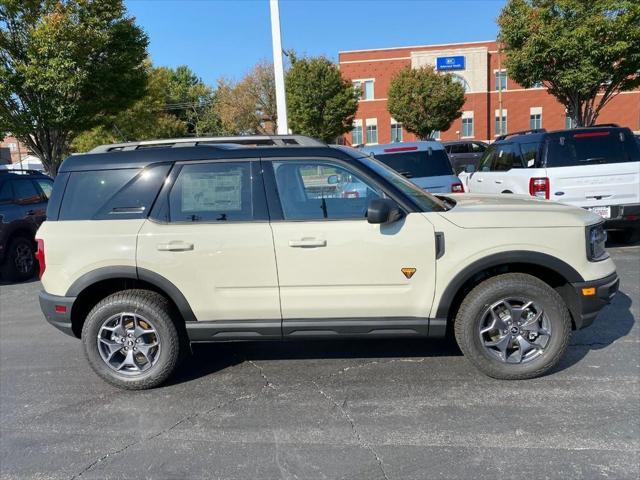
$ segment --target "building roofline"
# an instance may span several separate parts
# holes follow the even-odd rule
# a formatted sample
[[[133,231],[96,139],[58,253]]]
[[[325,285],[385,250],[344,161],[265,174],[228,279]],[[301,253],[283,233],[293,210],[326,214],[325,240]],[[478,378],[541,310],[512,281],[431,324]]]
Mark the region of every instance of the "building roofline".
[[[494,40],[473,41],[467,42],[460,42],[439,44],[423,45],[404,46],[396,47],[387,47],[366,49],[352,50],[344,50],[338,51],[338,54],[351,53],[371,52],[376,51],[398,50],[405,49],[430,48],[445,47],[465,45],[473,45],[489,43],[494,43],[498,40],[492,39]]]

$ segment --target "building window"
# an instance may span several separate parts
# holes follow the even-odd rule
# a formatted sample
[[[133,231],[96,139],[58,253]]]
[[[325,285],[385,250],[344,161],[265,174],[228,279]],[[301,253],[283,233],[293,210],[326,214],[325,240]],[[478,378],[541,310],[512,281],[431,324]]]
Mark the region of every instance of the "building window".
[[[530,129],[532,130],[541,129],[542,127],[542,115],[538,113],[534,114],[530,114]]]
[[[503,135],[507,134],[507,117],[506,112],[503,111],[502,116],[501,118],[500,115],[497,111],[496,113],[495,118],[495,135]]]
[[[504,69],[500,71],[496,71],[495,74],[495,90],[506,90],[507,88],[507,73]]]
[[[357,91],[359,94],[360,98],[362,98],[362,85],[361,81],[357,80],[353,81],[352,80],[352,85],[355,91]]]
[[[354,123],[354,127],[351,132],[352,136],[352,145],[360,145],[364,142],[363,141],[362,120],[355,120]]]
[[[364,82],[364,92],[363,99],[366,100],[370,100],[374,99],[374,81],[372,80],[367,80],[365,81]]]
[[[366,144],[378,144],[377,129],[377,119],[366,119]]]
[[[391,143],[396,143],[401,142],[403,141],[402,130],[402,124],[397,122],[392,118],[391,121]]]
[[[466,118],[462,118],[462,137],[472,137],[474,136],[473,129],[473,117],[468,117]]]
[[[14,142],[12,142],[8,144],[10,151],[15,151],[17,147],[17,144]]]
[[[441,136],[441,132],[439,130],[435,130],[431,132],[431,136],[430,137],[435,140],[440,140]]]
[[[567,114],[565,117],[565,129],[571,129],[575,128],[575,125],[572,117]]]

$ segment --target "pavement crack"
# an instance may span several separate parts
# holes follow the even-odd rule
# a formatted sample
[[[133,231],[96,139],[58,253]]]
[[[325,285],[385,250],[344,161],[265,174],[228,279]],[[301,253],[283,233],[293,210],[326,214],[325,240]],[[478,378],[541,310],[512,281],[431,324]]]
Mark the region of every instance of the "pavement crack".
[[[247,363],[248,363],[259,371],[259,373],[265,382],[262,388],[263,390],[266,388],[276,390],[276,388],[272,382],[269,379],[265,373],[263,368],[257,364],[252,360],[250,360],[246,359]]]
[[[224,407],[238,401],[257,397],[257,394],[244,394],[225,401],[218,404],[213,407],[201,412],[196,412],[185,416],[173,424],[153,434],[129,443],[115,450],[105,454],[88,465],[78,473],[72,476],[71,480],[79,478],[105,460],[109,458],[117,455],[125,451],[131,447],[147,442],[156,438],[174,429],[187,421],[189,421],[201,415],[206,415],[216,410]]]
[[[573,343],[569,344],[569,347],[583,347],[602,346],[607,346],[611,344],[610,342],[586,342],[584,343]]]
[[[338,410],[344,419],[346,419],[350,426],[353,434],[359,446],[370,452],[374,457],[384,480],[389,480],[389,478],[384,467],[384,463],[383,461],[375,449],[363,438],[356,425],[355,421],[345,409],[343,405],[346,405],[346,401],[341,405],[329,394],[323,390],[317,382],[312,380],[311,382],[319,393],[327,400],[335,406]]]

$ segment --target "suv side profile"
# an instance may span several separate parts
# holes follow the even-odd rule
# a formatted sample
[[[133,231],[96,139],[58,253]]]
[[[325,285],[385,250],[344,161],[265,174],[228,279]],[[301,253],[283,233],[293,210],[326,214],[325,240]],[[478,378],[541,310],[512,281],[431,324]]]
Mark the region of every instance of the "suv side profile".
[[[605,219],[605,229],[615,231],[622,241],[629,241],[640,232],[640,149],[631,131],[627,128],[605,125],[592,127],[547,132],[543,129],[515,133],[499,137],[485,153],[477,170],[467,177],[467,190],[473,193],[503,193],[526,194],[545,199],[566,203],[591,210]]]
[[[358,338],[444,337],[451,330],[468,360],[487,375],[504,380],[538,377],[555,365],[566,349],[571,330],[588,326],[616,293],[619,283],[614,264],[606,252],[601,218],[583,209],[521,197],[429,194],[381,162],[349,147],[329,146],[302,136],[274,137],[272,145],[205,144],[193,139],[167,146],[131,144],[99,147],[96,152],[69,157],[59,168],[46,218],[38,233],[43,288],[39,299],[45,318],[59,330],[81,339],[89,364],[101,378],[124,389],[152,388],[167,380],[192,342]],[[340,179],[366,186],[358,195],[346,195]]]
[[[0,170],[0,272],[5,279],[13,281],[21,281],[26,280],[34,276],[37,265],[35,258],[36,247],[35,236],[36,231],[45,218],[47,202],[52,190],[53,180],[49,177],[39,172],[30,170],[18,171]]]

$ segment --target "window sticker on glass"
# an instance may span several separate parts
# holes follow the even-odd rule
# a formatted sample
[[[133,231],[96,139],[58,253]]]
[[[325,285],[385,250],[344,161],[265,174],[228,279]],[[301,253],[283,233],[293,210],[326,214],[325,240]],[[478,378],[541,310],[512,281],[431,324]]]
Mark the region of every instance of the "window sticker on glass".
[[[182,187],[182,212],[188,212],[219,211],[223,210],[230,211],[240,211],[242,207],[242,170],[238,169],[222,173],[188,173],[184,175]]]

